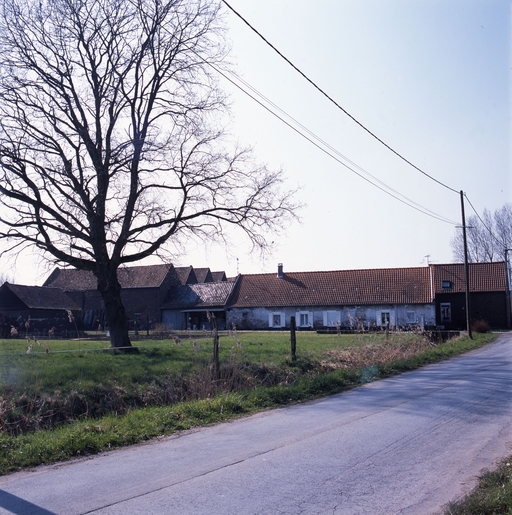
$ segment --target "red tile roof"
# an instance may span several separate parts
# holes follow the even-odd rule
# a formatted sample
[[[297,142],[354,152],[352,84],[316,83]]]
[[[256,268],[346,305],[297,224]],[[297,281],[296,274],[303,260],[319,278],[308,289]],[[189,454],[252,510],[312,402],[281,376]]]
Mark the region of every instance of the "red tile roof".
[[[356,305],[391,304],[420,304],[432,302],[430,280],[430,269],[426,267],[410,268],[355,270],[317,272],[303,272],[285,273],[282,279],[273,274],[240,275],[229,304],[234,307],[262,307]]]
[[[470,292],[483,292],[506,291],[505,262],[494,262],[492,263],[470,263],[469,267],[470,283]],[[465,292],[466,286],[464,263],[455,263],[453,264],[437,264],[431,265],[433,269],[433,275],[434,289],[435,293],[442,293]],[[449,281],[452,286],[448,288],[443,288],[443,281]]]

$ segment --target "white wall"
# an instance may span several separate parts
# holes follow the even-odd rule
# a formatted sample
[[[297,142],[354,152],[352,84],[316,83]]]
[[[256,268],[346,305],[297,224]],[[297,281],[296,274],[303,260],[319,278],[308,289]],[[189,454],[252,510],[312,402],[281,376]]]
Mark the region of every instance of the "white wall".
[[[272,308],[231,308],[227,314],[227,324],[229,328],[233,323],[239,329],[249,329],[290,328],[290,317],[295,315],[297,327],[300,327],[301,314],[307,314],[309,325],[316,329],[327,327],[336,327],[338,321],[342,328],[356,328],[361,327],[368,328],[386,326],[382,322],[382,313],[389,313],[390,327],[406,327],[412,325],[435,325],[435,308],[433,304],[417,304],[413,305],[388,305],[366,306],[322,306],[311,308],[286,307]],[[273,327],[272,322],[276,320],[274,314],[279,315],[284,324]]]

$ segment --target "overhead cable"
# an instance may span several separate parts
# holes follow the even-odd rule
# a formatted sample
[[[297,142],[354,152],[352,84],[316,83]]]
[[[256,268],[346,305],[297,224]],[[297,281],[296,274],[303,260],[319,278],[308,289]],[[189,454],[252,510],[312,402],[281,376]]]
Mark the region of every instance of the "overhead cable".
[[[321,88],[291,61],[268,40],[238,12],[225,0],[221,1],[238,17],[254,32],[271,48],[295,70],[333,104],[364,130],[389,150],[412,167],[433,181],[447,189],[460,195],[460,192],[437,179],[426,172],[414,164],[394,149],[359,121]]]
[[[260,93],[232,71],[220,69],[207,61],[204,61],[228,81],[247,95],[274,116],[330,157],[361,178],[395,199],[416,210],[431,217],[455,226],[459,223],[450,220],[424,207],[395,190],[352,161],[299,122],[289,115],[277,105]],[[279,110],[283,116],[280,115],[274,111]],[[365,174],[371,177],[373,181],[364,175]],[[246,88],[250,89],[253,93],[249,92]]]

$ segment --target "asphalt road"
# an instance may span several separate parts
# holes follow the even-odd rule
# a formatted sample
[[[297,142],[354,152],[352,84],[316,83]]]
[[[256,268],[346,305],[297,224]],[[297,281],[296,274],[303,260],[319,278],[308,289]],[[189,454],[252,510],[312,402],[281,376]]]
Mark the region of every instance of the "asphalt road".
[[[491,345],[463,356],[315,402],[263,413],[243,419],[76,461],[37,469],[0,478],[0,514],[33,515],[72,515],[76,514],[131,515],[310,514],[384,515],[397,514],[431,515],[440,512],[444,504],[461,496],[476,484],[476,476],[512,451],[512,334],[507,334]]]

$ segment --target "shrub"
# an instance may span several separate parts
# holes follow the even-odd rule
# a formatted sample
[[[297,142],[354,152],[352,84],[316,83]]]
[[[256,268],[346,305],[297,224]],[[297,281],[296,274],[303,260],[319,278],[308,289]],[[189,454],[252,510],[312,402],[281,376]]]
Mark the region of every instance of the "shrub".
[[[486,333],[490,331],[490,327],[488,323],[484,320],[477,320],[472,323],[472,331],[479,333]]]

